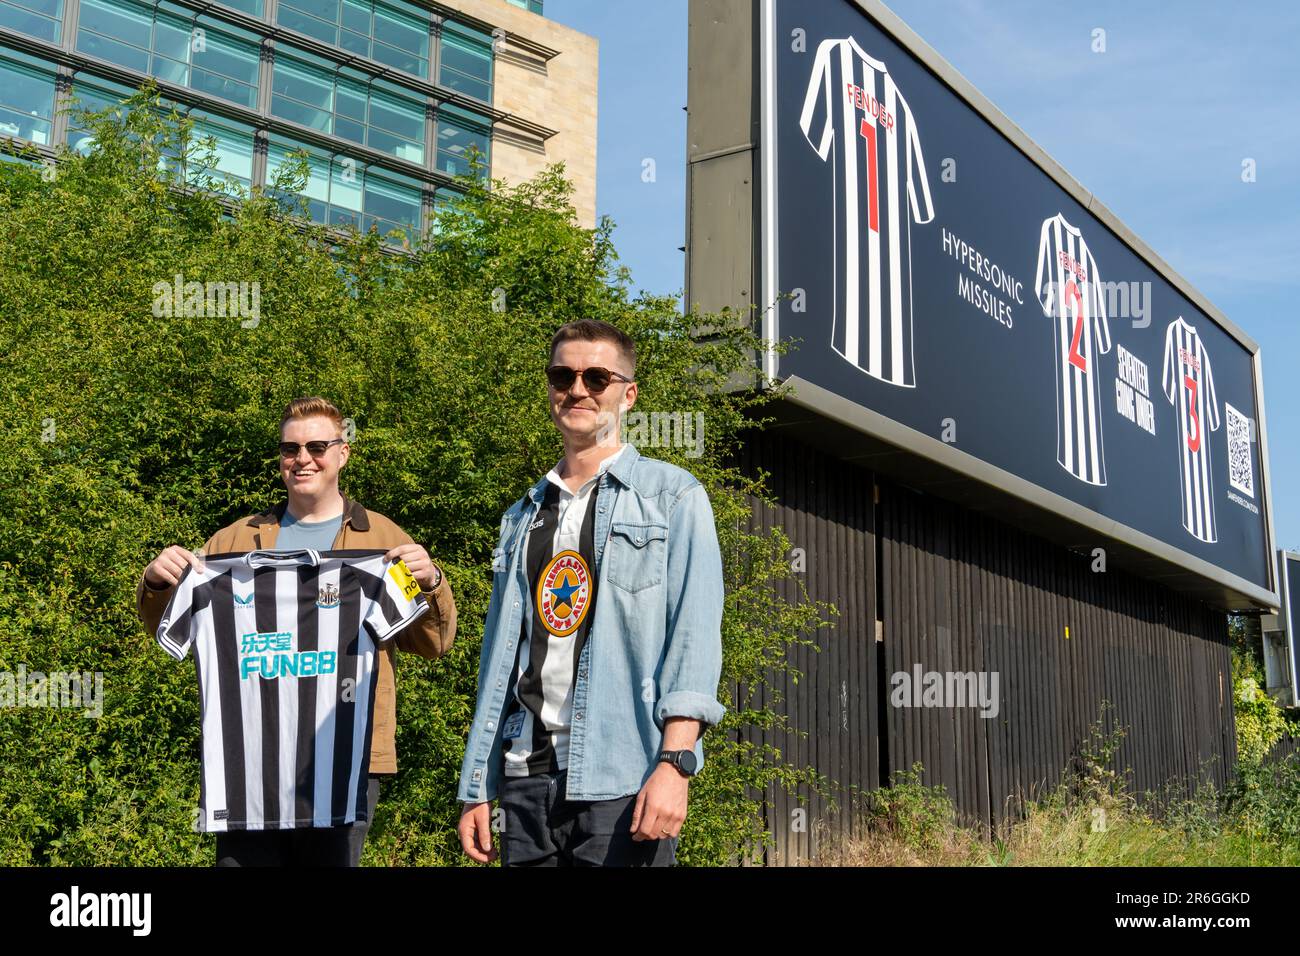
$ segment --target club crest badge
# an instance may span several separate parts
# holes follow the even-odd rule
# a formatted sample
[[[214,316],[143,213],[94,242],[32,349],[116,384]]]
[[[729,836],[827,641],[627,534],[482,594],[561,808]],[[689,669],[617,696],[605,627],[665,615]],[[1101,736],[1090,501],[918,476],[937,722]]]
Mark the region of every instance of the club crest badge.
[[[585,618],[591,605],[592,593],[590,572],[585,560],[578,552],[566,550],[556,555],[544,566],[538,580],[535,605],[539,610],[543,626],[554,636],[565,637],[575,632]]]
[[[340,595],[338,587],[333,584],[326,584],[324,587],[318,590],[318,596],[316,606],[323,609],[337,609],[340,603]]]

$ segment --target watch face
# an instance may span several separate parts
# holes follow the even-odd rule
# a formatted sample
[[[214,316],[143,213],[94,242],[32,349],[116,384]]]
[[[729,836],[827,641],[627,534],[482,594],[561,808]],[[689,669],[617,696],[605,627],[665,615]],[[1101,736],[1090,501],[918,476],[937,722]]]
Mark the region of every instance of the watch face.
[[[679,759],[678,763],[682,771],[690,775],[694,775],[697,769],[697,762],[693,751],[682,751],[679,755]]]

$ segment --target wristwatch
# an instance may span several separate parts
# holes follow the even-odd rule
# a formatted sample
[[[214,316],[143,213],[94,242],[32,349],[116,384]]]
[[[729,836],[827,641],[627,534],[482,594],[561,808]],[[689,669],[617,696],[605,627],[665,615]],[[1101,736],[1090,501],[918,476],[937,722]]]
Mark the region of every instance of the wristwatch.
[[[670,763],[684,776],[688,778],[696,774],[698,767],[694,753],[690,750],[678,750],[674,751],[663,751],[658,755],[657,762],[662,763]]]
[[[432,565],[432,569],[434,573],[434,585],[421,593],[430,594],[437,590],[443,579],[443,575],[440,569],[437,565]]]

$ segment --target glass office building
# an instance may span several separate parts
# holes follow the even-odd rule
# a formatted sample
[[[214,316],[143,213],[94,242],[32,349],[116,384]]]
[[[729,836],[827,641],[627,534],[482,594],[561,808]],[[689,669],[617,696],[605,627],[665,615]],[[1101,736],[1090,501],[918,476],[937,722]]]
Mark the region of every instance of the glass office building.
[[[305,153],[309,177],[301,195],[311,219],[324,224],[414,233],[428,226],[432,212],[455,192],[453,177],[473,173],[471,154],[479,153],[481,176],[491,171],[493,128],[518,119],[492,108],[495,58],[494,27],[443,4],[424,5],[397,0],[0,0],[0,136],[30,143],[50,155],[62,144],[83,152],[92,147],[91,135],[60,109],[74,98],[93,110],[117,103],[152,76],[165,96],[195,119],[197,134],[209,138],[219,171],[245,187],[272,186],[289,158]],[[505,0],[515,6],[541,14],[541,0]]]

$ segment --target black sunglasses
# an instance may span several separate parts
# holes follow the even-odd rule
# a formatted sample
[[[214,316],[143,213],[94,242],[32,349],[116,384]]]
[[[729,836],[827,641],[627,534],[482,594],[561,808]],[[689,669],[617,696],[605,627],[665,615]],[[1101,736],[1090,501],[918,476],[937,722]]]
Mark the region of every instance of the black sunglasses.
[[[308,452],[312,457],[320,457],[324,455],[329,447],[335,444],[342,444],[344,439],[339,438],[329,441],[319,440],[307,441],[305,445]],[[280,442],[278,446],[282,458],[297,458],[299,451],[304,445],[293,442]]]
[[[573,385],[580,373],[586,388],[592,395],[601,393],[616,379],[621,382],[630,383],[634,380],[621,374],[602,367],[590,367],[581,371],[560,365],[554,365],[546,370],[547,379],[551,387],[559,391],[568,391]]]

